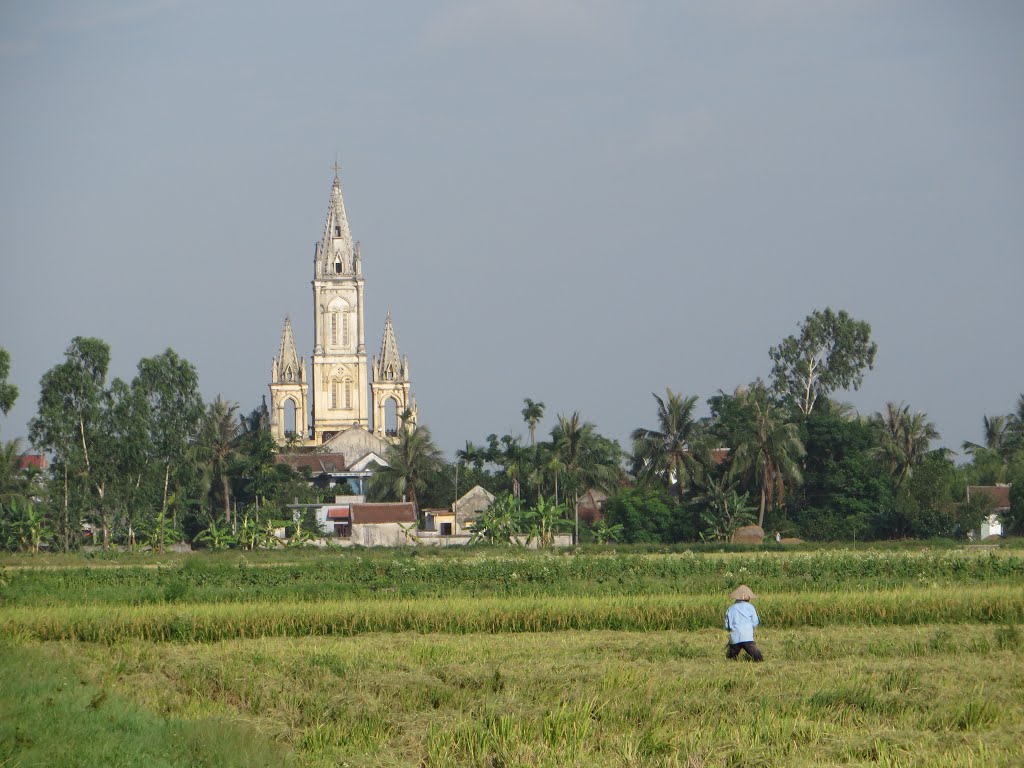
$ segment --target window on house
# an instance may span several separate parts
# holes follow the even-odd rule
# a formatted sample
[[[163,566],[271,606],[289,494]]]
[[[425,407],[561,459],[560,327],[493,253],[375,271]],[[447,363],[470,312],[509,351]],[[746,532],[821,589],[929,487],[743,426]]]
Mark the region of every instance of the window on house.
[[[335,536],[341,538],[351,538],[351,523],[347,521],[344,522],[336,523],[334,527]]]

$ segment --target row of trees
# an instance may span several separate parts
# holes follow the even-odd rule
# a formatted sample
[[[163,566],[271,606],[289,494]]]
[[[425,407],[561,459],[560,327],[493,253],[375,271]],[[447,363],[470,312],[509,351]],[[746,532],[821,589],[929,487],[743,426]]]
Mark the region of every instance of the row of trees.
[[[697,418],[698,398],[671,390],[655,397],[654,425],[635,428],[628,452],[577,413],[558,414],[546,439],[537,433],[546,411],[544,403],[526,397],[522,414],[528,436],[489,434],[479,445],[468,441],[452,463],[444,462],[425,425],[404,427],[369,486],[372,499],[409,499],[419,508],[444,507],[476,483],[506,498],[493,524],[481,524],[480,532],[511,531],[530,536],[532,521],[565,514],[566,523],[542,526],[546,532],[568,525],[578,536],[664,542],[728,538],[737,526],[749,523],[810,539],[964,536],[992,509],[985,497],[965,501],[966,484],[1012,483],[1012,511],[1003,522],[1014,533],[1024,525],[1024,394],[1012,413],[985,417],[983,444],[964,443],[970,463],[957,467],[947,450],[933,447],[940,435],[926,415],[900,402],[864,418],[832,397],[838,390],[859,388],[877,353],[867,323],[828,309],[810,314],[795,333],[770,350],[770,377],[708,398],[709,417]],[[269,433],[265,405],[245,416],[222,398],[203,404],[194,367],[171,351],[140,361],[134,379],[107,381],[110,352],[104,341],[78,337],[71,342],[64,361],[43,375],[38,413],[30,425],[30,442],[53,457],[48,472],[18,468],[19,442],[0,444],[0,537],[10,546],[31,550],[46,543],[64,550],[77,547],[84,523],[93,526],[104,546],[145,542],[159,549],[183,537],[223,543],[233,533],[254,541],[259,517],[289,519],[284,503],[312,500],[319,494],[306,479],[275,460],[277,448]],[[610,495],[600,527],[582,530],[571,512],[587,489],[601,489]],[[0,348],[0,410],[7,412],[19,393],[6,381],[10,357]]]
[[[697,418],[698,398],[669,390],[656,396],[655,426],[634,429],[630,452],[603,436],[577,413],[558,415],[548,440],[537,440],[537,427],[544,415],[544,403],[527,398],[522,413],[530,440],[526,446],[518,435],[489,435],[481,446],[468,441],[451,466],[443,463],[425,434],[433,454],[415,471],[413,497],[429,506],[446,506],[458,490],[478,483],[496,493],[504,493],[530,510],[547,497],[572,509],[582,490],[598,487],[610,494],[603,528],[614,527],[628,541],[673,541],[728,538],[737,526],[752,523],[809,539],[829,539],[962,536],[977,528],[993,506],[984,496],[966,502],[965,485],[1017,481],[1013,511],[1003,523],[1016,533],[1024,520],[1019,490],[1024,483],[1024,395],[1016,413],[985,418],[985,445],[964,444],[971,463],[957,467],[948,450],[934,447],[940,433],[926,415],[904,403],[887,403],[883,410],[864,418],[832,397],[836,391],[859,388],[877,353],[867,323],[828,309],[809,314],[797,332],[769,351],[773,365],[768,383],[759,379],[728,394],[720,391],[707,401],[711,416]],[[401,497],[395,477],[402,477],[417,451],[412,443],[425,439],[421,429],[403,437],[392,466],[373,487],[381,499]]]
[[[159,355],[139,361],[135,377],[129,382],[116,378],[108,382],[110,347],[98,338],[75,337],[68,348],[64,360],[42,376],[38,412],[29,425],[30,444],[50,455],[48,474],[35,467],[20,467],[21,443],[14,439],[3,444],[0,454],[0,535],[7,546],[31,550],[47,545],[67,551],[81,544],[83,529],[93,531],[104,548],[116,543],[132,548],[143,543],[161,549],[185,537],[216,538],[240,522],[233,518],[240,503],[244,516],[282,517],[281,504],[294,498],[308,498],[314,492],[300,475],[274,460],[277,448],[269,433],[265,407],[240,418],[237,406],[218,398],[207,406],[198,391],[198,376],[193,366],[170,349]],[[5,413],[18,393],[0,387]],[[0,363],[5,373],[10,358],[0,349]]]

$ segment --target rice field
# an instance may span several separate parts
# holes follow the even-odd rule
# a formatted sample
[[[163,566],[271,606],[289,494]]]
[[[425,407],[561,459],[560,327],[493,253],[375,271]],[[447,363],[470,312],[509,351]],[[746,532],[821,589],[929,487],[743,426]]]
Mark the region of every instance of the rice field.
[[[1024,564],[1018,554],[942,552],[543,555],[531,553],[420,559],[363,552],[344,560],[331,553],[291,563],[185,560],[157,567],[0,570],[0,766],[74,765],[515,766],[1015,766],[1024,754]],[[742,580],[759,592],[761,664],[723,659],[725,590]],[[333,582],[341,576],[365,580],[344,591]]]

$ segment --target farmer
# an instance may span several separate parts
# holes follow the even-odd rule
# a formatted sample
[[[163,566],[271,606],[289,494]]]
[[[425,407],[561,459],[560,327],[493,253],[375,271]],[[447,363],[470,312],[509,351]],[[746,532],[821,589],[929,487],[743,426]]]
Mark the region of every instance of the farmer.
[[[741,585],[730,593],[729,597],[735,601],[727,610],[725,616],[725,627],[730,633],[729,643],[725,654],[728,659],[737,658],[741,650],[745,651],[755,662],[760,662],[764,659],[754,640],[754,627],[760,623],[756,608],[749,602],[757,597],[747,585]]]

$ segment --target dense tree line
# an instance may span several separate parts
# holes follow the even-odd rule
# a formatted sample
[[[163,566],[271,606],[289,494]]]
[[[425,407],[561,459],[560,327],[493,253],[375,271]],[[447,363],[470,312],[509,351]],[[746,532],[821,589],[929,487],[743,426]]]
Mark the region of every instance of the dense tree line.
[[[709,418],[696,418],[699,399],[669,390],[655,396],[654,425],[635,428],[629,452],[605,437],[578,414],[558,415],[548,440],[537,440],[536,430],[544,414],[544,403],[526,397],[522,414],[530,438],[527,446],[518,435],[490,435],[479,445],[468,441],[452,465],[441,462],[435,454],[416,475],[416,497],[426,506],[448,506],[462,489],[478,484],[505,498],[493,528],[510,530],[550,503],[572,511],[580,494],[593,487],[609,494],[604,518],[594,530],[584,528],[583,539],[617,537],[630,542],[670,542],[729,539],[736,527],[754,523],[780,534],[814,540],[920,537],[967,537],[994,508],[989,498],[966,499],[966,486],[1017,481],[1011,490],[1012,510],[1002,521],[1008,533],[1024,533],[1024,394],[1014,413],[985,417],[985,444],[962,446],[971,462],[957,467],[949,451],[936,445],[940,435],[928,416],[904,403],[887,403],[881,411],[863,417],[832,397],[836,391],[859,388],[878,351],[868,324],[838,310],[812,311],[795,333],[768,351],[772,364],[768,382],[760,380],[708,398]],[[380,498],[398,498],[393,490]]]
[[[968,462],[958,467],[927,414],[895,401],[865,417],[834,398],[836,391],[859,388],[876,355],[869,324],[828,308],[808,315],[796,333],[770,349],[770,376],[707,398],[709,417],[697,418],[699,399],[670,389],[655,395],[652,423],[635,428],[627,451],[578,413],[558,414],[547,436],[537,435],[546,410],[543,402],[526,397],[522,413],[528,436],[492,434],[457,451],[455,461],[445,463],[426,426],[404,424],[370,485],[371,499],[412,501],[418,510],[447,507],[473,485],[481,485],[501,499],[477,528],[477,539],[492,540],[521,534],[549,542],[556,531],[572,530],[582,541],[671,542],[729,539],[738,526],[754,523],[783,535],[815,540],[949,536],[966,537],[993,510],[992,500],[982,495],[966,500],[966,486],[1012,483],[1010,512],[1002,517],[1006,533],[1024,534],[1024,394],[1010,413],[984,416],[984,443],[963,443]],[[171,350],[140,361],[132,381],[108,380],[110,348],[98,339],[76,337],[62,361],[43,375],[38,411],[30,426],[30,445],[52,457],[47,470],[19,467],[20,441],[0,442],[0,545],[24,550],[75,549],[87,528],[104,547],[149,545],[159,550],[183,538],[215,547],[267,543],[270,524],[291,520],[287,502],[316,500],[320,491],[276,458],[278,448],[269,434],[266,405],[245,414],[220,397],[207,405],[199,395],[196,369]],[[603,519],[581,525],[573,513],[581,496],[592,489],[607,494]],[[0,411],[7,413],[19,392],[7,382],[10,357],[0,348]]]
[[[222,542],[234,536],[250,520],[291,518],[283,505],[296,498],[308,499],[314,492],[305,479],[275,460],[277,449],[268,431],[265,407],[239,418],[236,406],[218,398],[208,406],[201,400],[195,368],[172,350],[139,361],[136,376],[129,382],[108,378],[110,348],[96,338],[75,337],[67,349],[64,361],[47,371],[41,380],[39,407],[29,426],[30,445],[50,456],[48,470],[19,466],[23,447],[17,439],[0,444],[0,545],[33,552],[43,547],[69,551],[93,540],[104,548],[149,546],[159,550],[183,539]],[[16,395],[0,380],[0,390],[11,403]]]

